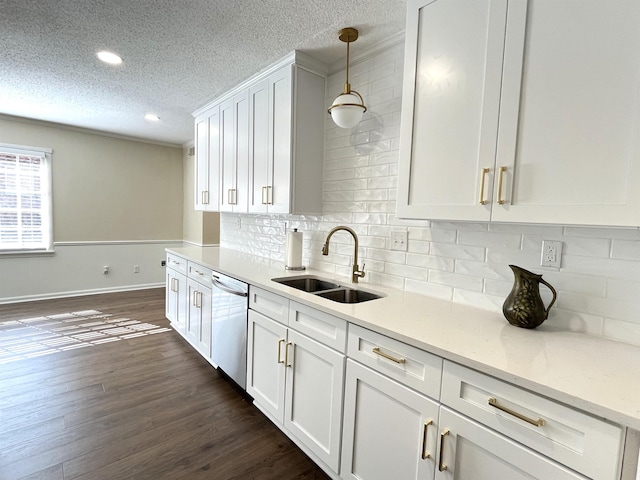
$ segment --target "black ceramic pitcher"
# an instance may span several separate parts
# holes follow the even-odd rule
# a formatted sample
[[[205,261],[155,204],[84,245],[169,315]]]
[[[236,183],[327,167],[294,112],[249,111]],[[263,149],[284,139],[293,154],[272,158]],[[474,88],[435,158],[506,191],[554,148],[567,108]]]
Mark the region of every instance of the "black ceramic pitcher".
[[[542,275],[533,273],[515,265],[509,265],[514,274],[514,284],[510,293],[503,304],[503,313],[511,325],[530,329],[535,328],[541,324],[547,319],[550,309],[555,302],[557,297],[556,291],[549,283],[542,279]],[[546,309],[541,298],[539,288],[540,282],[551,290],[554,297]]]

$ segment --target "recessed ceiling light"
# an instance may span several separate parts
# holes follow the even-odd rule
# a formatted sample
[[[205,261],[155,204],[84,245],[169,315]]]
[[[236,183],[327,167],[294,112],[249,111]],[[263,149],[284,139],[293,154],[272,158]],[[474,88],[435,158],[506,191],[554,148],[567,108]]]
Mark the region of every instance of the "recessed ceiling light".
[[[149,113],[147,114],[146,114],[144,118],[147,120],[152,121],[159,121],[160,119],[157,115]]]
[[[97,55],[100,60],[106,63],[114,65],[117,65],[122,63],[122,58],[116,54],[108,51],[99,51],[101,52],[97,52]]]

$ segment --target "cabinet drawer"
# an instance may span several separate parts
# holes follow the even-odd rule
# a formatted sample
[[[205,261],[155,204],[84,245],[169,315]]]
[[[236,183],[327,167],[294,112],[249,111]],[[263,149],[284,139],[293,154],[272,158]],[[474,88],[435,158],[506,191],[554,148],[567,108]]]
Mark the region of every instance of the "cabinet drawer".
[[[187,273],[187,260],[181,257],[175,255],[171,253],[166,253],[166,265],[167,267],[177,271],[186,275]]]
[[[249,308],[261,313],[274,320],[286,325],[288,324],[289,306],[289,300],[286,298],[251,285],[249,289]]]
[[[398,341],[350,323],[349,328],[347,352],[348,356],[386,375],[435,399],[439,399],[442,367],[442,359],[426,352]]]
[[[189,261],[187,265],[187,273],[188,277],[210,288],[212,287],[212,275],[213,271],[209,268],[203,266],[199,264]]]
[[[346,321],[334,316],[300,304],[295,302],[291,302],[289,313],[288,325],[292,328],[342,353],[345,353],[346,347],[347,325]]]
[[[619,477],[623,436],[622,427],[596,418],[523,389],[445,360],[443,373],[441,402],[452,408],[561,463],[592,478],[605,479],[614,479]]]

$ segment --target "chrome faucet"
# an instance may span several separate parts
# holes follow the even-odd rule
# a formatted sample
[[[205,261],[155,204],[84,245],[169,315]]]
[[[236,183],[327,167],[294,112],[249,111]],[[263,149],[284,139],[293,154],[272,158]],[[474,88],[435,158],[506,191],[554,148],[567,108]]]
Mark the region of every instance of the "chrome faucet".
[[[329,251],[329,243],[330,239],[334,233],[340,230],[344,230],[351,234],[354,240],[354,263],[352,269],[352,283],[358,283],[358,278],[362,278],[366,275],[364,270],[365,264],[363,264],[362,270],[359,270],[358,261],[358,239],[357,235],[355,231],[349,227],[345,226],[337,226],[330,231],[327,236],[326,240],[322,249],[322,255],[328,255]]]

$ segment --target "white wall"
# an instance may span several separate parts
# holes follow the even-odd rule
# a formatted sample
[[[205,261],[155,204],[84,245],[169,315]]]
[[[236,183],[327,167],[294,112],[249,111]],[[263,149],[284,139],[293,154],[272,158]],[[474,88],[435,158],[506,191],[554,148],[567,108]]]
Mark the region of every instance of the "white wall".
[[[157,286],[164,283],[164,270],[160,266],[165,246],[182,245],[182,206],[183,178],[182,149],[104,135],[96,132],[0,115],[0,143],[5,143],[52,148],[54,253],[24,256],[0,255],[0,303],[94,292]],[[110,274],[104,275],[101,268],[106,265],[110,266]],[[141,272],[133,274],[133,265],[139,265]]]
[[[325,149],[323,191],[323,216],[269,216],[241,215],[241,229],[237,229],[236,214],[221,214],[221,245],[273,259],[284,260],[284,224],[301,229],[305,235],[304,262],[319,270],[349,276],[353,250],[349,235],[339,233],[332,237],[331,253],[326,258],[319,254],[327,232],[336,225],[349,225],[357,231],[360,241],[360,264],[366,263],[367,275],[364,280],[499,312],[513,282],[513,276],[507,264],[515,264],[543,275],[558,291],[558,301],[546,323],[571,331],[579,331],[640,344],[640,229],[584,228],[569,226],[402,221],[395,218],[403,60],[403,45],[397,45],[384,52],[354,65],[350,72],[352,86],[363,94],[368,108],[365,118],[354,131],[339,129],[327,118],[325,129]],[[542,239],[563,241],[563,256],[561,269],[538,266]],[[389,251],[389,234],[394,229],[407,230],[409,234],[409,252]],[[330,104],[342,87],[345,72],[339,72],[328,79],[326,104]],[[550,298],[542,286],[543,299]]]

